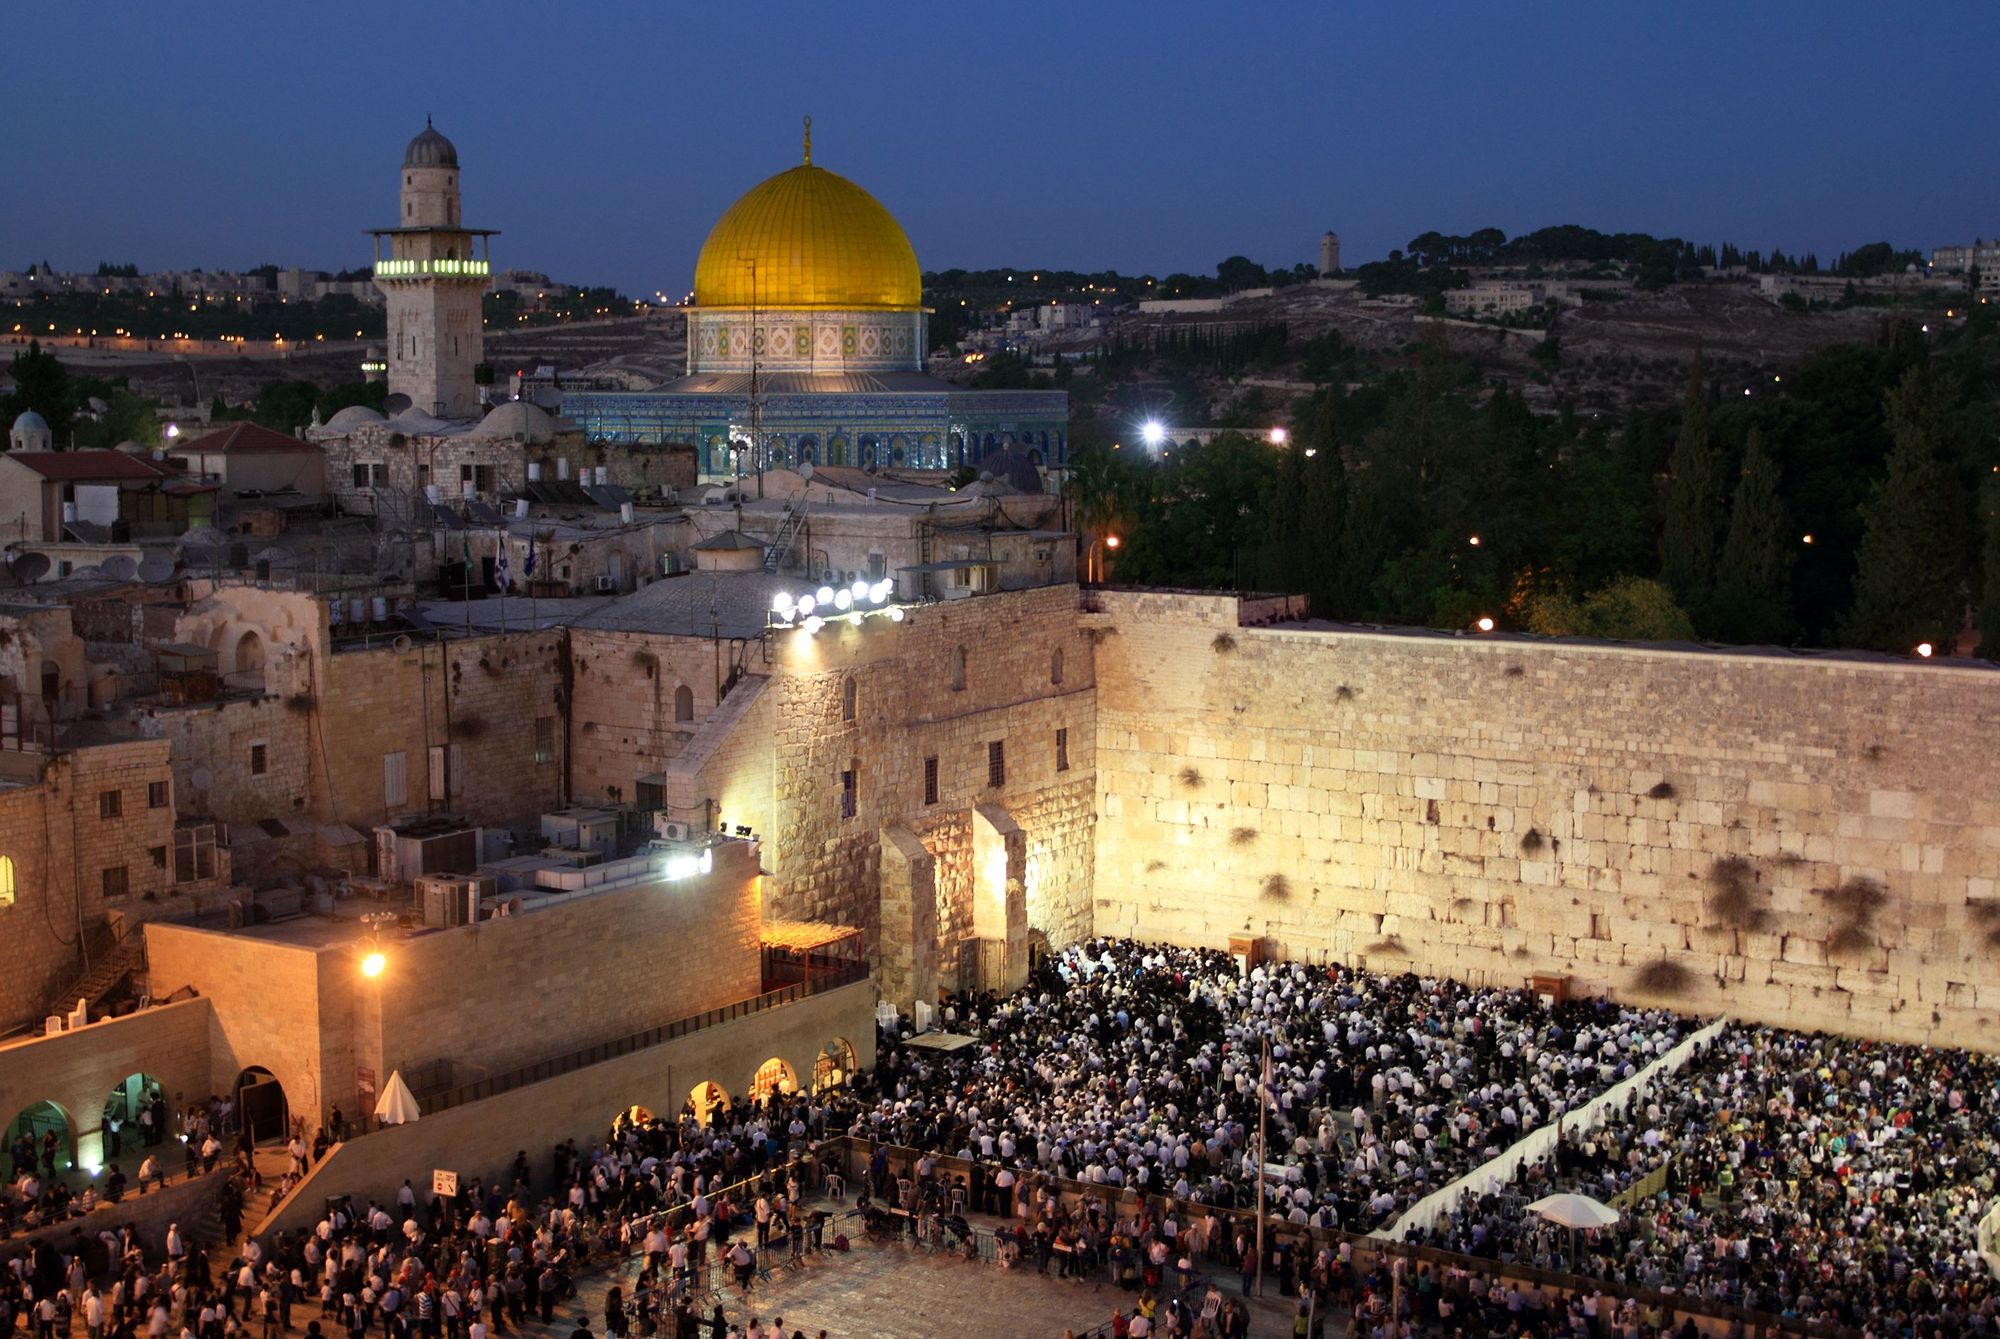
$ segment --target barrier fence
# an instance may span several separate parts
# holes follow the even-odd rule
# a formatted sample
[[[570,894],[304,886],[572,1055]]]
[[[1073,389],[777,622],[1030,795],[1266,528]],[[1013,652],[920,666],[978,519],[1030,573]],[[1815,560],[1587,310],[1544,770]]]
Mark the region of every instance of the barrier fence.
[[[1836,1339],[1860,1339],[1858,1330],[1758,1311],[1711,1299],[1689,1297],[1521,1263],[1478,1257],[1341,1230],[1301,1225],[1266,1216],[1267,1249],[1288,1242],[1307,1247],[1307,1253],[1350,1246],[1356,1272],[1401,1260],[1411,1278],[1420,1265],[1428,1265],[1438,1279],[1454,1269],[1477,1278],[1496,1278],[1539,1286],[1562,1296],[1595,1291],[1618,1301],[1630,1298],[1640,1306],[1659,1310],[1668,1325],[1688,1315],[1719,1329],[1739,1323],[1751,1339],[1782,1335],[1808,1335]],[[1040,1171],[1019,1173],[1023,1186],[1046,1187],[1071,1205],[1097,1199],[1113,1218],[1144,1203],[1162,1210],[1172,1208],[1180,1222],[1201,1232],[1207,1258],[1219,1261],[1218,1245],[1233,1239],[1238,1230],[1254,1241],[1256,1213],[1135,1192],[1122,1187],[1079,1182]],[[837,1156],[850,1185],[861,1186],[878,1143],[855,1136],[842,1136],[822,1142],[817,1153],[822,1162]],[[892,1176],[907,1176],[923,1152],[897,1145],[878,1145],[888,1152]],[[972,1161],[932,1154],[940,1174],[971,1179]],[[1000,1165],[984,1164],[986,1185]]]

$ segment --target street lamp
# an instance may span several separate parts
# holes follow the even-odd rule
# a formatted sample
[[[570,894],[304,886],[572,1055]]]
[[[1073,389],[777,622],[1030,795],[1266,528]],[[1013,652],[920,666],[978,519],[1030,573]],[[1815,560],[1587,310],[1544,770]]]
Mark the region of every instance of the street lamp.
[[[1288,431],[1282,427],[1272,427],[1269,432],[1269,441],[1275,446],[1284,446],[1288,439]]]
[[[1149,447],[1157,449],[1164,441],[1166,434],[1163,425],[1156,420],[1148,420],[1142,427],[1141,431],[1142,441]]]
[[[381,976],[386,964],[386,957],[379,951],[371,951],[364,956],[361,962],[361,970],[364,976],[372,978]]]

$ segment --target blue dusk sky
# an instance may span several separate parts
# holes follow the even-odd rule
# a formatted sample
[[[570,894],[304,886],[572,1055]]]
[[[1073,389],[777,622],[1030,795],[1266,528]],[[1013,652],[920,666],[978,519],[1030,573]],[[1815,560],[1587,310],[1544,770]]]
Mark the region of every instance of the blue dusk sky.
[[[706,229],[744,189],[798,161],[801,114],[814,116],[815,161],[866,186],[902,220],[926,269],[1027,265],[1140,272],[1205,271],[1233,253],[1273,266],[1311,259],[1323,229],[1340,232],[1348,265],[1379,258],[1420,232],[1574,224],[1821,255],[1880,239],[1919,249],[2000,233],[1999,92],[2000,20],[1989,3],[1628,3],[1183,3],[832,4],[91,4],[11,5],[6,31],[8,208],[0,216],[0,268],[134,261],[144,268],[361,265],[372,255],[363,229],[393,224],[400,151],[428,113],[460,149],[467,223],[499,229],[494,262],[639,293],[685,291]]]

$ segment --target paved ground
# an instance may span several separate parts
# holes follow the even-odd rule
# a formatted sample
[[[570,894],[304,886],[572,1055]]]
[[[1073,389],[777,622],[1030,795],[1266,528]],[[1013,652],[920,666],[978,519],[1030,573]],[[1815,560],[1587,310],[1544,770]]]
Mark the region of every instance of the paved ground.
[[[746,1299],[730,1284],[721,1292],[727,1318],[734,1323],[783,1316],[786,1334],[801,1329],[810,1338],[823,1330],[832,1339],[937,1339],[971,1333],[983,1339],[1058,1339],[1067,1328],[1079,1334],[1110,1321],[1114,1309],[1130,1309],[1137,1296],[1100,1282],[1073,1281],[1036,1273],[1032,1266],[1004,1269],[995,1264],[927,1254],[906,1244],[871,1242],[853,1218],[841,1223],[854,1248],[843,1256],[830,1251],[795,1268],[778,1267],[769,1281],[757,1281]],[[567,1339],[583,1316],[594,1335],[602,1335],[603,1297],[613,1282],[629,1283],[638,1270],[635,1260],[615,1277],[606,1273],[580,1281],[578,1302],[558,1313],[554,1326],[527,1325],[528,1339]],[[1291,1302],[1274,1295],[1252,1305],[1252,1334],[1260,1338],[1291,1335]],[[1230,1296],[1237,1292],[1234,1277],[1221,1280]],[[990,1228],[997,1220],[980,1218],[975,1221]]]

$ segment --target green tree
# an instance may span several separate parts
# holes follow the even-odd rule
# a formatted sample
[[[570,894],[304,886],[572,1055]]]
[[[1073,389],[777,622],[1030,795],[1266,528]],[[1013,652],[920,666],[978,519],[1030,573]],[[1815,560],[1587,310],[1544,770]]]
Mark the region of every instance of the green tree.
[[[1330,411],[1323,411],[1323,422],[1307,440],[1315,442],[1312,455],[1303,460],[1304,493],[1300,519],[1299,584],[1308,595],[1311,611],[1318,618],[1341,618],[1351,613],[1353,583],[1345,567],[1348,496],[1346,468],[1334,436]]]
[[[1671,479],[1666,500],[1661,549],[1662,577],[1683,598],[1708,586],[1714,577],[1718,503],[1717,470],[1705,384],[1705,357],[1698,344],[1689,378],[1679,434],[1669,464]]]
[[[1584,636],[1619,640],[1650,641],[1692,640],[1695,634],[1693,623],[1663,584],[1645,578],[1624,576],[1578,602],[1559,590],[1538,593],[1529,599],[1521,623],[1527,631],[1550,636]]]
[[[74,422],[73,394],[67,369],[54,354],[43,349],[37,341],[31,341],[27,350],[12,358],[10,372],[15,388],[10,395],[0,398],[0,431],[8,430],[19,413],[31,410],[41,415],[51,429],[53,443],[58,449],[69,446]]]
[[[1733,500],[1728,530],[1721,553],[1718,587],[1712,621],[1718,634],[1733,641],[1760,641],[1782,637],[1790,628],[1788,582],[1794,554],[1791,520],[1782,496],[1780,464],[1767,445],[1761,428],[1752,426],[1746,439],[1741,473]]]
[[[319,395],[319,388],[314,382],[299,380],[270,382],[258,389],[250,417],[260,425],[287,433],[293,433],[310,423]]]
[[[1982,597],[1978,610],[1976,625],[1980,635],[1978,651],[1987,659],[2000,659],[2000,478],[1990,476],[1981,493],[1981,517],[1984,531],[1981,563]]]
[[[1863,510],[1864,527],[1858,556],[1854,603],[1844,627],[1848,644],[1903,653],[1921,641],[1950,646],[1965,612],[1966,559],[1965,522],[1957,471],[1960,448],[1951,419],[1951,395],[1929,369],[1912,368],[1888,398],[1887,417],[1893,441],[1884,473]]]

